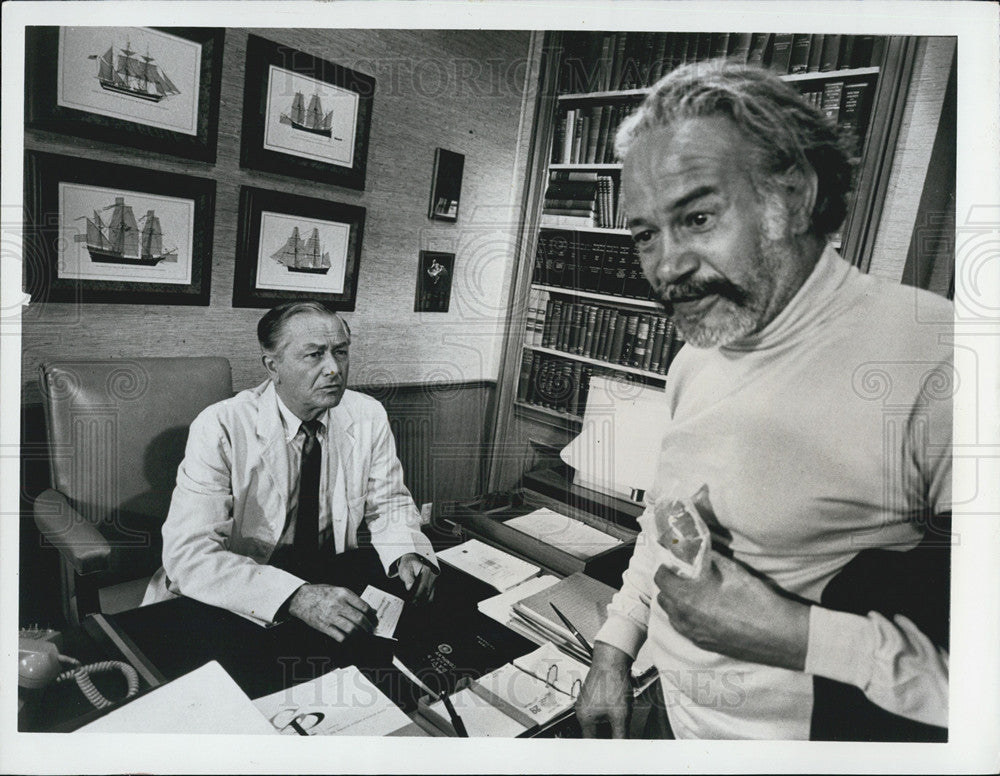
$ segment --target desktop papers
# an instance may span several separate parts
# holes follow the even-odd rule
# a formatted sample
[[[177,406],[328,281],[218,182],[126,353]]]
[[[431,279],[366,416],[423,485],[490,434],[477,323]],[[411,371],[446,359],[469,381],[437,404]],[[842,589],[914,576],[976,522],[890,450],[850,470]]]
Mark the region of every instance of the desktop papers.
[[[536,575],[541,571],[540,567],[529,563],[475,539],[471,539],[463,543],[436,553],[438,559],[491,585],[502,592]]]
[[[212,661],[189,673],[163,685],[79,729],[85,732],[108,733],[149,733],[272,734],[276,732],[243,691],[217,661]]]
[[[480,612],[496,621],[508,626],[514,615],[513,605],[521,600],[557,583],[559,579],[552,575],[542,575],[527,580],[504,592],[481,601],[477,605]]]
[[[376,611],[378,623],[374,631],[374,635],[384,638],[395,640],[394,633],[402,612],[404,602],[400,598],[372,586],[368,585],[360,597]]]
[[[519,668],[514,664],[507,664],[479,678],[476,682],[490,694],[524,715],[535,725],[544,725],[573,706],[574,698]]]
[[[529,654],[513,659],[513,665],[522,671],[544,682],[569,697],[574,698],[578,695],[589,669],[588,666],[560,651],[553,642],[549,642]]]
[[[388,735],[411,723],[410,719],[354,666],[333,670],[321,677],[257,699],[253,702],[277,732],[293,735],[334,735],[379,736]]]
[[[514,738],[527,730],[528,726],[519,722],[492,705],[489,701],[477,695],[467,686],[451,695],[450,699],[456,712],[463,722],[469,737],[483,737]],[[440,721],[448,721],[450,717],[442,701],[435,701],[428,706],[433,715],[431,720],[440,727]],[[447,732],[452,733],[450,720],[443,729]]]
[[[529,535],[577,558],[585,560],[622,543],[620,539],[597,529],[587,524],[546,508],[541,508],[530,513],[504,521],[505,525]]]

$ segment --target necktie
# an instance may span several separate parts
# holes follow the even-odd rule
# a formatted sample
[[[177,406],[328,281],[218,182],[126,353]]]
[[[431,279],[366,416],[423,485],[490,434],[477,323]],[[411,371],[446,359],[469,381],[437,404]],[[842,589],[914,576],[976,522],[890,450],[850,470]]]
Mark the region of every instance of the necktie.
[[[317,559],[319,547],[319,489],[322,451],[317,435],[321,427],[320,421],[303,421],[301,429],[305,436],[301,458],[298,501],[293,547],[295,555],[305,570],[313,567]]]

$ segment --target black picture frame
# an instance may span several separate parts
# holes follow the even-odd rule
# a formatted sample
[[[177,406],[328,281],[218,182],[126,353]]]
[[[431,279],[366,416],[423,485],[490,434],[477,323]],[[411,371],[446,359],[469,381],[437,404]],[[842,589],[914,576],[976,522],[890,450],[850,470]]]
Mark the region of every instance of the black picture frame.
[[[458,217],[465,157],[460,153],[449,151],[440,147],[435,150],[434,165],[432,175],[432,184],[428,212],[428,217],[433,220],[456,222]]]
[[[414,312],[431,312],[448,313],[454,274],[455,253],[421,250],[419,254],[419,261],[414,304]]]
[[[338,311],[354,311],[366,210],[360,206],[245,186],[240,189],[238,240],[232,306],[263,308],[298,299],[315,299]],[[274,257],[274,246],[280,248],[295,236],[307,244],[311,238],[304,233],[311,229],[323,229],[322,234],[317,234],[320,254],[334,250],[330,260],[332,275],[307,268],[298,268],[300,275],[292,277],[293,270],[285,266],[286,273],[280,273],[280,263]],[[324,290],[324,286],[335,285],[341,279],[342,290],[335,292]],[[342,243],[326,240],[331,236],[344,239]],[[292,228],[304,230],[293,236]],[[342,245],[343,251],[335,251],[338,244]],[[275,288],[276,283],[288,286]]]
[[[195,135],[58,104],[60,32],[63,28],[52,25],[26,28],[25,93],[25,123],[29,129],[73,135],[84,138],[211,163],[216,159],[224,36],[224,30],[220,28],[166,27],[149,29],[199,44],[201,53],[196,114],[194,118]],[[123,28],[92,28],[101,31]]]
[[[255,35],[249,35],[247,47],[241,154],[241,166],[275,174],[295,176],[346,188],[364,190],[375,83],[375,78]],[[325,97],[334,96],[327,120],[336,112],[335,124],[342,129],[343,139],[333,129],[327,144],[321,126],[308,127],[295,122],[296,85],[307,84],[315,90],[309,100],[323,91]],[[347,129],[353,132],[353,144],[347,134]],[[276,82],[271,83],[272,67]],[[322,105],[318,103],[316,108],[323,113]]]
[[[25,288],[34,302],[199,305],[209,305],[216,185],[215,180],[29,150],[25,155],[25,200],[24,260]],[[170,209],[157,215],[158,225],[162,220],[161,257],[152,266],[166,269],[168,264],[177,263],[173,283],[146,266],[104,259],[99,265],[94,258],[89,238],[89,224],[79,223],[88,212],[79,213],[69,204],[89,195],[87,208],[96,212],[111,209],[110,222],[118,211],[106,205],[120,195],[129,208],[151,202],[163,203]],[[176,280],[189,266],[191,275],[187,281]],[[166,220],[169,213],[181,213],[182,219]],[[74,277],[90,267],[91,276]],[[171,244],[175,247],[173,260],[169,256]],[[94,279],[95,272],[109,276]],[[151,213],[137,219],[141,224]],[[145,238],[145,222],[140,240]]]

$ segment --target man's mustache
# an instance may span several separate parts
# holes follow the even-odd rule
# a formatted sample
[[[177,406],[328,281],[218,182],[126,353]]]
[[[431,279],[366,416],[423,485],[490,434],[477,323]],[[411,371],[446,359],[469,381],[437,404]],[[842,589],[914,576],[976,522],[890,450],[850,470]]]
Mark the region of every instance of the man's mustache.
[[[712,278],[707,280],[691,279],[679,284],[658,289],[659,296],[668,313],[672,312],[673,305],[677,303],[696,300],[711,295],[716,295],[730,300],[740,306],[746,304],[749,299],[749,295],[745,289],[723,278]]]

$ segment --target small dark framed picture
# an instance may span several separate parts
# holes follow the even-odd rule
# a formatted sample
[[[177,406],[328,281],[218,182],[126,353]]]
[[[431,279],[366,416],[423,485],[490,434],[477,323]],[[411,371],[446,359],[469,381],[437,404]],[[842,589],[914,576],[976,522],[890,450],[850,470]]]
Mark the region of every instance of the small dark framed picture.
[[[239,230],[233,298],[233,307],[270,307],[293,299],[311,298],[325,302],[333,310],[354,311],[365,216],[364,208],[337,202],[242,186],[240,196]]]
[[[455,254],[432,251],[420,251],[414,310],[416,312],[448,312],[454,271]]]
[[[250,34],[247,47],[241,161],[244,167],[285,175],[293,175],[347,188],[364,189],[375,79],[347,68]]]
[[[215,162],[224,30],[215,28],[62,27],[29,27],[26,32],[26,60],[25,121],[29,128],[67,134],[209,162]]]
[[[458,215],[464,165],[464,155],[437,147],[435,154],[429,209],[429,219],[453,222],[457,221]]]
[[[209,301],[215,194],[215,180],[206,179],[47,153],[27,152],[25,190],[27,221],[25,228],[25,259],[26,289],[35,301],[207,305]]]

